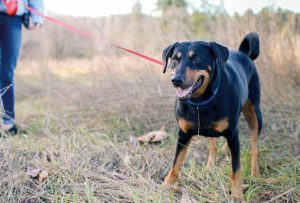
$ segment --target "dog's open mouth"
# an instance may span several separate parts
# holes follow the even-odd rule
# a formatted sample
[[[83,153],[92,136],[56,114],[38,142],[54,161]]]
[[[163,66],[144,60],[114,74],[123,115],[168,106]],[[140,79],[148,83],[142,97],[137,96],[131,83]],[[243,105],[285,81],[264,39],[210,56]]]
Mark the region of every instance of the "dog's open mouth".
[[[203,86],[205,80],[205,76],[201,75],[198,80],[191,85],[191,86],[184,88],[178,87],[177,90],[177,95],[179,99],[183,100],[188,98],[192,96],[195,91]]]

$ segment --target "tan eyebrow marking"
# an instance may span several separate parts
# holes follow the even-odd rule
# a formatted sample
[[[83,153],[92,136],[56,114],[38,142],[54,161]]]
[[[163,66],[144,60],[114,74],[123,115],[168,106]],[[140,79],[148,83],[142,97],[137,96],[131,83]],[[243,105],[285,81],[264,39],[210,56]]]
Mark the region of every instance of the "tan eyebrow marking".
[[[193,57],[195,53],[192,51],[190,51],[188,55],[190,56],[188,57]]]
[[[179,52],[176,54],[177,58],[179,58],[183,55],[181,54],[183,53]]]

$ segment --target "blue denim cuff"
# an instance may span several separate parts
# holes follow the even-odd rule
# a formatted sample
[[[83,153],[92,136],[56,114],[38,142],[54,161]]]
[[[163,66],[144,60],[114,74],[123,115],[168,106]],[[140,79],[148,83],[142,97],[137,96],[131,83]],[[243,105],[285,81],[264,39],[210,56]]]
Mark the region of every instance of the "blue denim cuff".
[[[13,119],[3,119],[3,124],[6,125],[11,125],[15,124],[15,120]]]

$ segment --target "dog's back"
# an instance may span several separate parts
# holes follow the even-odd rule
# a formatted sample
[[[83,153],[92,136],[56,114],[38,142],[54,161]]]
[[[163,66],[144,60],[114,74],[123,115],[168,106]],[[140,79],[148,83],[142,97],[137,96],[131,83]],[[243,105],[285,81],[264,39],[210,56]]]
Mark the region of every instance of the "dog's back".
[[[259,38],[257,34],[253,32],[246,35],[242,41],[239,47],[238,51],[230,51],[228,59],[226,63],[226,68],[227,74],[233,84],[229,86],[240,86],[241,102],[243,105],[247,99],[250,99],[253,103],[257,103],[259,99],[260,95],[259,80],[257,71],[255,65],[253,61],[258,57],[260,52],[259,45]]]
[[[257,33],[251,32],[245,36],[240,45],[238,51],[231,51],[230,56],[227,62],[226,67],[227,71],[231,72],[235,72],[238,76],[236,82],[242,85],[241,89],[245,89],[242,92],[243,101],[244,105],[243,114],[247,113],[245,110],[245,106],[249,108],[253,108],[255,112],[255,116],[257,120],[257,129],[260,134],[262,126],[262,117],[259,106],[260,102],[260,85],[259,76],[255,65],[253,61],[259,56],[260,52],[259,41],[259,37]],[[235,75],[231,73],[230,75]]]

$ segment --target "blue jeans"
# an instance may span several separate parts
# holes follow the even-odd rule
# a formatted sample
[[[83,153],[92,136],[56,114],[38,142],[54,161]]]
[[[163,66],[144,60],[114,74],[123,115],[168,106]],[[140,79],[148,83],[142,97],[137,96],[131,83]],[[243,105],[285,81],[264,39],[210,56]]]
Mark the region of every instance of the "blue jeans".
[[[21,45],[22,29],[22,22],[21,17],[15,16],[9,16],[5,14],[0,13],[0,69],[1,77],[0,84],[2,104],[3,116],[2,116],[4,124],[14,124],[15,120],[14,101],[14,71],[16,67],[19,55]]]

